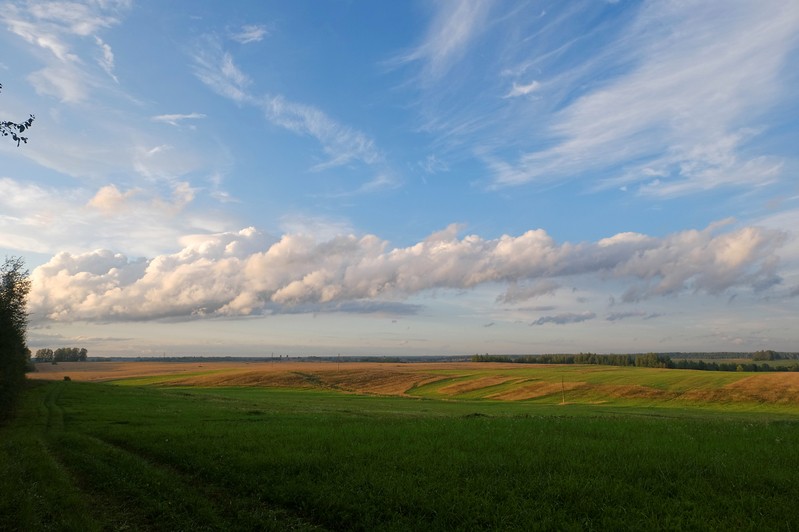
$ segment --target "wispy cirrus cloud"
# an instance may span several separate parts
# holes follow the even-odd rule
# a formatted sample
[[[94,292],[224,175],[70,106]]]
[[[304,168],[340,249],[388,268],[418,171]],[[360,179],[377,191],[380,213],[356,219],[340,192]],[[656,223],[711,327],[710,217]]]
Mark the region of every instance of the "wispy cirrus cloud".
[[[195,75],[207,86],[220,95],[241,104],[254,102],[252,98],[246,90],[251,83],[251,79],[236,66],[230,53],[224,51],[218,40],[209,37],[205,39],[199,49],[193,56]]]
[[[245,25],[237,30],[230,33],[230,38],[242,44],[247,44],[255,42],[260,42],[269,33],[266,27],[262,25],[254,25]]]
[[[484,26],[483,25],[493,2],[489,0],[476,0],[465,2],[448,0],[436,4],[432,21],[422,42],[411,51],[395,58],[389,62],[399,64],[417,62],[421,63],[422,81],[427,82],[437,80],[451,68],[452,64],[462,58]]]
[[[177,127],[181,125],[186,121],[203,119],[207,116],[201,113],[194,112],[186,114],[166,114],[154,116],[150,119],[156,122],[162,122]]]
[[[217,93],[239,104],[253,106],[262,110],[267,120],[272,123],[296,134],[313,138],[320,144],[328,160],[311,166],[311,170],[320,171],[357,162],[367,165],[375,165],[383,162],[383,156],[376,146],[373,140],[363,133],[349,126],[339,123],[319,108],[306,104],[292,101],[282,95],[254,96],[248,91],[252,81],[235,63],[231,54],[223,50],[218,41],[212,38],[207,38],[205,47],[194,55],[195,73],[202,82]]]
[[[96,84],[93,74],[82,58],[80,49],[85,38],[92,37],[95,45],[100,48],[100,57],[95,61],[105,73],[115,81],[114,68],[114,55],[111,47],[97,34],[120,23],[119,16],[130,7],[130,2],[125,0],[93,3],[51,1],[37,2],[7,2],[0,11],[0,21],[12,32],[37,48],[50,53],[43,59],[47,66],[29,76],[29,80],[40,94],[52,95],[68,103],[77,103],[85,100],[91,87]]]
[[[360,132],[333,120],[325,113],[315,107],[299,103],[289,101],[282,96],[274,96],[266,98],[261,104],[265,114],[270,121],[297,134],[313,137],[320,143],[329,159],[325,162],[314,165],[312,169],[317,171],[347,164],[352,161],[358,160],[366,164],[373,164],[379,162],[382,157],[376,148],[373,140]]]
[[[723,14],[718,5],[699,2],[653,2],[643,4],[627,30],[615,42],[579,67],[586,79],[595,78],[612,56],[619,74],[591,84],[586,91],[549,117],[549,148],[528,150],[516,159],[487,158],[496,187],[584,178],[590,172],[605,172],[615,176],[594,184],[599,187],[635,186],[642,195],[672,197],[720,187],[762,185],[773,181],[781,173],[781,158],[747,150],[759,133],[758,116],[789,96],[781,85],[785,62],[799,36],[799,9],[794,2],[774,1],[769,8],[743,2],[724,6]],[[557,86],[559,77],[575,81],[569,73],[559,72],[550,81]]]
[[[526,84],[520,84],[513,82],[512,88],[504,98],[510,98],[529,95],[529,94],[533,93],[539,89],[541,85],[539,82],[535,80]]]
[[[101,67],[114,81],[118,83],[118,79],[114,73],[115,63],[114,55],[111,46],[106,43],[99,37],[95,35],[95,41],[102,53],[102,55],[97,61]]]

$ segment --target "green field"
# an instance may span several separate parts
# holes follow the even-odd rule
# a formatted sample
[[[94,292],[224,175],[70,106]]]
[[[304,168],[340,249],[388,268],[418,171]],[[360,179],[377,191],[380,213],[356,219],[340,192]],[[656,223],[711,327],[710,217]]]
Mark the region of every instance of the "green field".
[[[0,430],[0,530],[262,530],[317,529],[360,530],[712,529],[793,530],[799,526],[799,419],[794,404],[775,409],[715,403],[699,408],[684,401],[655,407],[635,397],[614,404],[572,394],[564,406],[550,400],[502,401],[481,399],[481,387],[466,387],[464,394],[443,393],[445,386],[489,376],[490,369],[461,375],[456,370],[443,380],[409,390],[410,397],[362,395],[322,389],[243,387],[167,387],[162,380],[146,386],[71,382],[34,383],[26,393],[18,419]],[[640,371],[640,384],[667,390],[710,386],[700,374],[673,372]],[[579,376],[581,380],[623,378],[629,387],[630,371]],[[554,369],[517,376],[521,379],[563,379]],[[741,375],[709,375],[720,388]]]

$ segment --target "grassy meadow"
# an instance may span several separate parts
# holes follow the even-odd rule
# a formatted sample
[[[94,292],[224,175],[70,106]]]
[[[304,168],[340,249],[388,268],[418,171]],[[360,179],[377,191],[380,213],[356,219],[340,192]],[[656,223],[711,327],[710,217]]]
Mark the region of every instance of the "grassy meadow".
[[[0,530],[361,530],[712,529],[793,530],[799,526],[799,474],[799,404],[795,380],[778,381],[767,375],[585,366],[518,368],[490,365],[298,365],[278,369],[244,368],[209,369],[97,382],[32,381],[16,421],[0,429]]]

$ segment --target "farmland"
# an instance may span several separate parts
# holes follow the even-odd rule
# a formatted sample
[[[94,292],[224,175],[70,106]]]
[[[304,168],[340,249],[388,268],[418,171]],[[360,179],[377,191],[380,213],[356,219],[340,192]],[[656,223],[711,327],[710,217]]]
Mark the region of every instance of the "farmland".
[[[799,382],[796,374],[754,374],[584,366],[523,367],[499,364],[179,364],[175,366],[74,365],[44,367],[25,395],[19,418],[0,432],[0,529],[276,529],[455,529],[726,528],[794,529],[799,519],[793,495],[799,488]]]

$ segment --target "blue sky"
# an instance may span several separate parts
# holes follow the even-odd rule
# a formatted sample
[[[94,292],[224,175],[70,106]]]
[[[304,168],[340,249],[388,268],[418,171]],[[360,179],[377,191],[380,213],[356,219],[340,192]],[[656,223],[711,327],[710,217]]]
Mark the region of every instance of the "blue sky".
[[[82,3],[7,1],[0,10],[0,118],[19,121],[36,114],[28,145],[0,144],[0,253],[24,257],[32,273],[30,347],[80,345],[95,355],[166,354],[352,354],[401,355],[490,353],[799,350],[795,321],[799,305],[799,198],[796,149],[799,132],[799,7],[794,1],[642,1],[238,2],[97,0]]]

